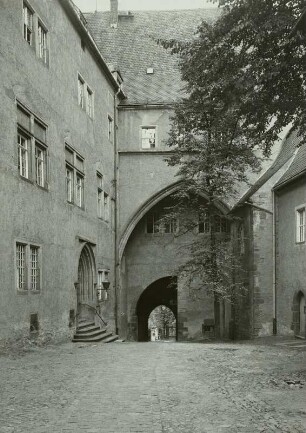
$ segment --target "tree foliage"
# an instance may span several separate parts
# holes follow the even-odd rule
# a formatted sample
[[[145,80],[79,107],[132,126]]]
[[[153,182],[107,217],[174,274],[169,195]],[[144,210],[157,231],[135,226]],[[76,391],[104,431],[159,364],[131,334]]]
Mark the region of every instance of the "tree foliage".
[[[241,283],[235,282],[232,276],[237,267],[234,251],[226,236],[217,236],[214,224],[216,214],[220,214],[218,203],[236,195],[238,183],[247,181],[249,170],[259,170],[261,160],[258,155],[268,156],[272,146],[282,129],[289,124],[298,131],[300,136],[306,137],[305,103],[306,99],[305,72],[305,36],[293,28],[305,5],[304,0],[222,0],[221,14],[213,24],[203,22],[199,27],[194,39],[188,42],[182,43],[175,40],[159,42],[174,54],[179,56],[179,63],[186,96],[176,103],[168,143],[174,152],[168,160],[169,165],[178,166],[178,174],[184,181],[182,189],[176,194],[177,203],[171,212],[182,216],[186,231],[195,225],[194,218],[185,216],[208,211],[210,222],[210,236],[203,237],[189,246],[190,259],[181,268],[189,280],[196,279],[221,296],[229,297],[237,288],[241,289]],[[205,199],[200,198],[205,191]]]

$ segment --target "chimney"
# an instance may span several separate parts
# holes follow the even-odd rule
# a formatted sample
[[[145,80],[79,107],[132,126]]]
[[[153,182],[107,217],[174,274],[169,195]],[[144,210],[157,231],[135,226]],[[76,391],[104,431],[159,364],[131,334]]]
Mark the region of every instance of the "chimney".
[[[110,0],[110,5],[111,19],[110,23],[111,27],[112,27],[116,28],[118,24],[118,0]]]

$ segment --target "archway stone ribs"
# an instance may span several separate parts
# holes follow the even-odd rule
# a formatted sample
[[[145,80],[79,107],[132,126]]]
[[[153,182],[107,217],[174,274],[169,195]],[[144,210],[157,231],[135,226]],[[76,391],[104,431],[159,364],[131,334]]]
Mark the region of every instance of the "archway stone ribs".
[[[146,201],[141,207],[136,210],[134,215],[128,223],[125,228],[121,237],[119,244],[119,261],[121,261],[125,248],[130,237],[133,231],[140,220],[157,204],[164,199],[177,191],[181,188],[183,181],[179,181],[174,183],[163,189]],[[221,212],[225,214],[229,211],[229,207],[223,202],[219,201],[220,202],[216,202],[216,206]],[[207,195],[204,190],[201,196],[205,199],[207,199]]]

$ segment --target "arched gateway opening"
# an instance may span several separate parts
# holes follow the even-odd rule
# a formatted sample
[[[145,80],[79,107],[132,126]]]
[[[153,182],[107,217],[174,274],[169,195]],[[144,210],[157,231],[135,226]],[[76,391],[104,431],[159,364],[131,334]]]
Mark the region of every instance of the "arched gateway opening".
[[[157,280],[147,287],[141,295],[137,303],[136,312],[138,320],[138,341],[150,341],[149,334],[148,320],[151,313],[155,308],[162,305],[169,308],[173,313],[177,322],[177,279],[174,277],[165,277]],[[177,335],[176,331],[175,335]]]
[[[149,333],[149,340],[154,342],[155,341],[176,341],[176,318],[174,314],[171,309],[164,305],[161,305],[157,307],[150,313],[148,321]]]
[[[78,320],[87,320],[91,321],[94,319],[96,302],[95,283],[95,261],[93,252],[91,247],[87,243],[83,248],[80,255],[78,269],[77,299],[78,305]]]

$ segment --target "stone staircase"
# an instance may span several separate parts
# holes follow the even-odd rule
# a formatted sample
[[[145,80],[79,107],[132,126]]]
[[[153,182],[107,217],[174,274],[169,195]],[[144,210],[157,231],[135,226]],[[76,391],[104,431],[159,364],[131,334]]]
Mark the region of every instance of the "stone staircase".
[[[93,322],[81,322],[77,328],[72,340],[72,342],[79,342],[77,343],[84,342],[96,342],[109,343],[118,340],[118,336],[113,334],[113,333],[108,331],[106,328],[102,328],[98,325]]]

